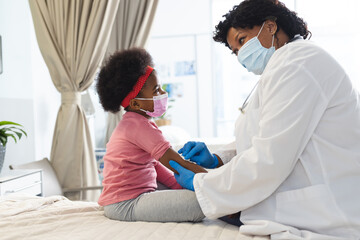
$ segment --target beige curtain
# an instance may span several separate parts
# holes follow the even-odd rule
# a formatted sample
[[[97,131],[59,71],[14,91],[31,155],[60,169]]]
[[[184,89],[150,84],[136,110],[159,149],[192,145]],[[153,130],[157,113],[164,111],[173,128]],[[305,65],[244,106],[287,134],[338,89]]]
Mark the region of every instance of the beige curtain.
[[[92,83],[96,72],[104,57],[117,11],[119,0],[29,0],[33,20],[38,43],[56,89],[61,93],[61,105],[59,110],[55,127],[50,159],[63,188],[78,188],[99,185],[95,156],[88,125],[84,112],[81,106],[81,92],[87,89]],[[65,196],[73,199],[98,200],[99,191],[77,192]]]
[[[133,47],[145,47],[146,43],[148,39],[158,3],[158,0],[121,0],[113,27],[107,51],[107,56],[118,50],[127,49]],[[122,117],[123,111],[121,107],[121,111],[116,114],[108,113],[107,120],[107,127],[105,139],[105,143],[107,143],[113,131]]]

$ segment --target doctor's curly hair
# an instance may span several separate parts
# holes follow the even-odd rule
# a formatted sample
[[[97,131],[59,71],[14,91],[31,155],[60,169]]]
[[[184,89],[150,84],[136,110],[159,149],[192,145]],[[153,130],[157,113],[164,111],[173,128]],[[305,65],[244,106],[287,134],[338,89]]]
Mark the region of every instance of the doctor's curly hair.
[[[235,7],[222,17],[226,19],[220,22],[215,28],[213,39],[217,42],[223,43],[230,48],[227,42],[227,35],[228,31],[231,27],[236,28],[247,28],[251,29],[255,26],[260,25],[266,20],[275,20],[278,26],[277,32],[281,28],[288,36],[291,40],[296,34],[300,34],[305,40],[310,35],[311,38],[311,32],[307,30],[307,25],[302,18],[298,17],[296,12],[290,10],[281,2],[277,0],[245,0]]]
[[[101,69],[97,79],[96,88],[101,104],[105,111],[109,111],[113,113],[120,111],[121,103],[133,88],[140,76],[144,75],[147,66],[154,66],[151,55],[143,48],[132,48],[130,49],[116,52],[108,58],[104,65]]]

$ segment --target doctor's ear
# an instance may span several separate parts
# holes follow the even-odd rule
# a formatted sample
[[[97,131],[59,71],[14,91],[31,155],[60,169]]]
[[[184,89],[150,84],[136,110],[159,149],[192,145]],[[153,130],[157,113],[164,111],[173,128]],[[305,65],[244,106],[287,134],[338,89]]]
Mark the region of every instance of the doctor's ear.
[[[275,34],[277,30],[277,26],[276,21],[272,20],[268,19],[270,20],[266,20],[265,25],[265,29],[269,31],[267,32],[270,32],[270,34],[275,35]]]

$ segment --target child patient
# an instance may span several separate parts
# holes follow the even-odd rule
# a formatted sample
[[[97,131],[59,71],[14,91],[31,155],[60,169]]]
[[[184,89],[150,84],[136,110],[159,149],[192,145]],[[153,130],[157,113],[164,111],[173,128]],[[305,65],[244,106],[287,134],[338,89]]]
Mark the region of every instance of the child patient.
[[[184,159],[172,149],[170,144],[163,136],[161,132],[152,120],[152,117],[160,117],[167,109],[167,93],[161,88],[153,66],[152,58],[146,50],[138,48],[114,53],[102,68],[99,74],[98,81],[96,86],[100,101],[105,111],[117,113],[122,105],[126,111],[107,144],[104,158],[103,181],[103,190],[98,203],[104,207],[105,214],[108,218],[123,221],[151,221],[164,222],[171,221],[175,222],[190,221],[194,222],[201,221],[204,217],[193,191],[182,189],[175,179],[173,174],[169,169],[173,170],[169,164],[169,160],[173,160],[194,172],[207,172],[202,167]],[[157,181],[172,189],[157,191]]]

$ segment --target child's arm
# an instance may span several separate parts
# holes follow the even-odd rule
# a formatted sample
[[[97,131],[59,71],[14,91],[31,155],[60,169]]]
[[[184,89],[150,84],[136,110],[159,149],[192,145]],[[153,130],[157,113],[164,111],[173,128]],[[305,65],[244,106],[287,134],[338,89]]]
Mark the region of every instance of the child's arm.
[[[157,182],[159,182],[163,184],[167,187],[171,189],[183,189],[177,182],[172,171],[170,170],[162,164],[160,163],[158,163],[155,167],[157,174]]]
[[[170,147],[165,153],[159,160],[162,164],[172,171],[176,173],[178,173],[170,166],[169,161],[172,160],[173,160],[178,163],[185,168],[195,173],[206,172],[207,172],[204,168],[197,164],[190,161],[184,159],[175,151]]]

